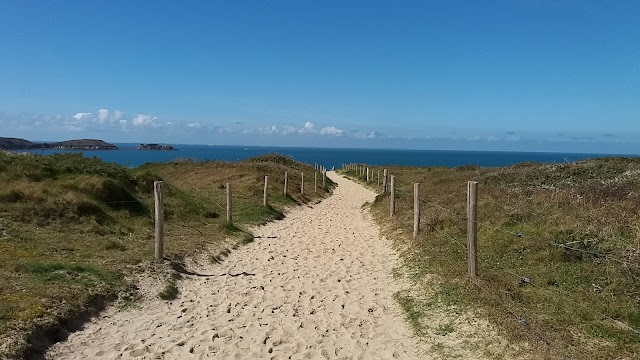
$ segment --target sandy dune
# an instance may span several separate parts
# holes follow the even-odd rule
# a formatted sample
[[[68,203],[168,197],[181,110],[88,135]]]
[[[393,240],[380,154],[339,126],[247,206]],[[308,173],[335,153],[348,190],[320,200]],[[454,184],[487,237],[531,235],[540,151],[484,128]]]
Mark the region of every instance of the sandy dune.
[[[214,275],[206,277],[189,276],[180,283],[181,296],[173,302],[156,301],[137,309],[121,312],[110,310],[87,325],[84,330],[72,334],[67,341],[54,345],[45,356],[49,359],[85,359],[94,358],[127,359],[273,358],[280,359],[305,359],[309,358],[402,359],[423,358],[392,296],[398,288],[391,274],[398,258],[379,235],[378,228],[361,206],[375,197],[374,192],[329,172],[330,177],[339,184],[333,196],[319,204],[294,210],[284,219],[253,230],[255,235],[274,238],[263,238],[236,250],[220,265],[211,265],[197,271]]]

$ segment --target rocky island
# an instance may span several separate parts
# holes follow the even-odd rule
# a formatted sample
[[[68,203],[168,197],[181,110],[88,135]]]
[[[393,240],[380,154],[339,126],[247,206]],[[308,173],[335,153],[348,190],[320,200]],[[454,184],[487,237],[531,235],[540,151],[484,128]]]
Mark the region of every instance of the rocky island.
[[[147,150],[166,151],[177,151],[174,147],[170,145],[152,144],[141,144],[135,149],[138,150]]]
[[[41,150],[45,149],[54,150],[118,150],[118,147],[102,140],[90,139],[69,140],[60,142],[48,143],[32,142],[24,139],[0,137],[0,150]]]

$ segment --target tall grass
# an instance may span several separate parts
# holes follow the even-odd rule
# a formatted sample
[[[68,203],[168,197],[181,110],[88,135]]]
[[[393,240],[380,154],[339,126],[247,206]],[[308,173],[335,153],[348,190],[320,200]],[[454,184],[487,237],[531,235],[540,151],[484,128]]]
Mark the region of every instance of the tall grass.
[[[446,304],[477,309],[479,314],[485,314],[512,341],[533,344],[535,356],[541,358],[578,358],[586,356],[605,358],[632,358],[640,353],[640,159],[606,158],[563,164],[541,164],[525,163],[503,168],[483,168],[468,166],[455,169],[390,167],[390,173],[397,176],[397,216],[389,220],[389,196],[379,195],[372,207],[375,217],[403,249],[404,264],[417,288],[428,278],[436,275],[449,296],[444,297]],[[471,281],[466,274],[466,184],[468,180],[479,181],[478,238],[480,277]],[[414,182],[421,182],[422,214],[422,231],[417,239],[411,239]],[[420,294],[441,298],[441,292],[423,289],[401,300],[411,319],[420,319]]]

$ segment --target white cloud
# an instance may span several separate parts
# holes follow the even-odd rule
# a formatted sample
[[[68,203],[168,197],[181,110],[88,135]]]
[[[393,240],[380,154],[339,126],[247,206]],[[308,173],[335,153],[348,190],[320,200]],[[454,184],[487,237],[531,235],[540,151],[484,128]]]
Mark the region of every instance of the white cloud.
[[[331,127],[325,127],[320,130],[320,134],[323,135],[329,135],[338,136],[342,136],[343,132],[344,131],[333,126],[329,126]]]
[[[91,113],[90,113],[79,112],[72,116],[78,121],[80,121],[90,119],[91,115]]]
[[[153,121],[157,119],[157,118],[149,114],[137,114],[131,121],[131,123],[135,126],[143,126],[152,124]]]
[[[286,126],[283,126],[282,134],[285,135],[293,134],[294,133],[298,132],[298,128],[297,130],[295,127],[288,125],[284,125]]]
[[[123,119],[124,117],[124,112],[118,110],[114,110],[113,115],[114,122],[115,121],[119,121]]]
[[[187,124],[187,127],[192,128],[200,128],[201,126],[200,124],[196,122],[197,123],[191,123]]]
[[[304,134],[316,133],[318,131],[314,128],[314,124],[311,122],[306,122],[302,128],[298,130],[299,133]]]
[[[98,122],[102,124],[106,123],[109,119],[109,110],[105,109],[100,109],[97,111],[98,121]]]

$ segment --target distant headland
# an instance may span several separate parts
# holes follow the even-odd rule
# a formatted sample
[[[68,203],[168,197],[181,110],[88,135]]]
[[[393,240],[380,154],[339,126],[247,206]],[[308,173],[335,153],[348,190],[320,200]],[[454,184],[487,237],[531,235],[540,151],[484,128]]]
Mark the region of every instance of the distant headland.
[[[120,150],[116,145],[108,143],[102,140],[94,139],[85,139],[69,140],[65,141],[48,143],[44,142],[33,142],[25,139],[17,138],[0,137],[0,150],[8,150],[12,151],[19,150]],[[178,151],[173,146],[169,145],[151,143],[149,144],[141,144],[134,149],[138,150],[173,151]]]
[[[34,142],[18,138],[12,138],[0,137],[0,150],[38,150],[42,149],[57,150],[118,150],[118,147],[102,140],[92,139],[84,139],[61,141],[63,142],[46,143]]]

